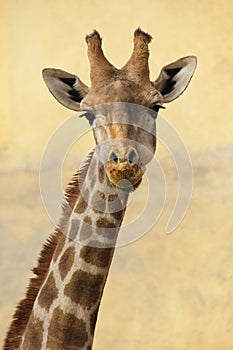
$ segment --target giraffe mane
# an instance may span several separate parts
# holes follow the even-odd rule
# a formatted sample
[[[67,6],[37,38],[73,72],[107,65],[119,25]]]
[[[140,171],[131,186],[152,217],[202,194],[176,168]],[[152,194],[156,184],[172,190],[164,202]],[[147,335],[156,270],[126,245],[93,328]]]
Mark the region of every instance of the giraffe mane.
[[[23,334],[30,318],[31,312],[38,293],[45,279],[56,248],[59,240],[63,235],[62,231],[57,228],[47,239],[43,246],[38,259],[37,266],[32,269],[34,276],[29,280],[29,284],[26,290],[25,297],[21,300],[17,306],[11,323],[6,336],[3,348],[3,350],[17,350],[21,343]],[[72,209],[80,193],[80,188],[84,180],[92,158],[94,151],[90,151],[84,164],[74,175],[67,187],[64,196],[65,201]],[[64,214],[62,220],[68,218]]]
[[[88,169],[92,158],[94,153],[93,149],[88,155],[81,168],[73,175],[72,180],[68,183],[64,196],[65,202],[69,202],[68,203],[73,209],[74,203],[72,202],[76,202],[78,196],[80,192],[80,188],[85,178]]]

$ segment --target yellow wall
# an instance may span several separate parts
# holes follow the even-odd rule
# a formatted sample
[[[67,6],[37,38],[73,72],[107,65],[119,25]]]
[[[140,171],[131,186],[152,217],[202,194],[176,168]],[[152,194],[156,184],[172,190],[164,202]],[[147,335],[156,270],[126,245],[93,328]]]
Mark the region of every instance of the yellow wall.
[[[9,143],[9,110],[8,112],[9,104],[9,90],[7,77],[6,46],[6,36],[5,32],[6,30],[5,17],[1,15],[0,22],[0,40],[1,44],[0,51],[0,66],[1,86],[0,84],[1,89],[0,110],[0,150],[6,147]],[[0,1],[0,13],[3,13],[3,5]]]
[[[102,34],[104,51],[111,62],[118,67],[123,65],[131,53],[133,32],[138,26],[152,34],[154,39],[150,46],[150,58],[151,78],[156,78],[162,66],[180,57],[192,54],[198,56],[198,66],[193,79],[184,95],[169,105],[163,114],[179,131],[192,156],[194,166],[195,184],[191,205],[184,221],[171,236],[164,235],[164,227],[175,199],[176,185],[167,159],[160,156],[168,176],[168,198],[170,202],[158,224],[145,237],[134,244],[118,250],[107,285],[99,319],[95,343],[96,349],[104,349],[213,350],[228,350],[233,348],[232,331],[233,327],[232,264],[232,200],[233,188],[232,135],[233,17],[232,1],[162,0],[107,1],[93,0],[6,0],[1,3],[1,53],[3,62],[0,66],[1,84],[0,149],[1,202],[0,207],[1,238],[0,253],[1,288],[0,293],[0,330],[5,331],[15,304],[23,294],[30,268],[34,263],[45,235],[52,229],[42,207],[37,180],[40,157],[48,139],[58,125],[74,113],[57,104],[49,93],[41,77],[41,70],[45,67],[56,67],[78,74],[83,81],[89,84],[89,68],[86,52],[85,35],[95,28]],[[79,159],[88,147],[81,143],[77,155]],[[84,125],[80,120],[80,129]]]

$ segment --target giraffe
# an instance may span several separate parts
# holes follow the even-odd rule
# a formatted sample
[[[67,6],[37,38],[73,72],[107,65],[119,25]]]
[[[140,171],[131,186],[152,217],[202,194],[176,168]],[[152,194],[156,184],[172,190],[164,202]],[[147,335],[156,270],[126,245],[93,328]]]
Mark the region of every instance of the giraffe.
[[[43,78],[53,96],[62,104],[69,109],[82,112],[92,127],[96,146],[88,156],[84,165],[74,176],[66,191],[62,217],[60,223],[43,247],[37,265],[33,270],[34,276],[30,282],[24,299],[19,303],[6,337],[3,349],[42,350],[59,350],[92,349],[96,322],[99,308],[114,252],[118,234],[126,209],[129,193],[139,186],[147,165],[154,155],[156,148],[156,117],[162,105],[175,99],[183,93],[193,76],[196,66],[196,56],[187,56],[163,67],[157,79],[150,82],[148,61],[151,36],[138,28],[134,33],[134,45],[132,54],[126,64],[120,69],[115,68],[106,58],[101,47],[102,40],[97,30],[86,36],[90,66],[91,88],[87,87],[77,76],[58,69],[47,68],[43,70]],[[137,104],[141,109],[138,117],[130,107]]]

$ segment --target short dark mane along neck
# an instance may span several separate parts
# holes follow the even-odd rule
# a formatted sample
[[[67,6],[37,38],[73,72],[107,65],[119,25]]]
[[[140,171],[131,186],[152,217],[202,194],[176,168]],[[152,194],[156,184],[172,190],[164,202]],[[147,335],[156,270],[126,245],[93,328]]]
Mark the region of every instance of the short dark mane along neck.
[[[48,271],[53,254],[55,250],[61,234],[57,229],[48,239],[44,245],[42,249],[39,257],[37,267],[33,268],[33,272],[35,276],[30,279],[29,285],[26,292],[25,298],[19,303],[13,316],[13,320],[8,331],[3,348],[3,350],[9,350],[18,349],[21,343],[22,336],[25,329],[27,325],[33,306],[35,300],[40,288],[43,283]]]
[[[18,349],[21,343],[23,334],[27,326],[33,307],[34,303],[42,285],[47,275],[54,253],[56,250],[58,243],[63,235],[59,229],[56,229],[54,233],[50,235],[46,242],[44,244],[39,256],[37,266],[33,270],[34,276],[30,279],[25,298],[21,300],[17,306],[10,326],[5,339],[3,347],[3,350],[9,350]],[[72,180],[68,185],[65,195],[65,200],[72,209],[80,193],[80,184],[84,181],[93,153],[92,151],[88,156],[84,165],[74,176]]]

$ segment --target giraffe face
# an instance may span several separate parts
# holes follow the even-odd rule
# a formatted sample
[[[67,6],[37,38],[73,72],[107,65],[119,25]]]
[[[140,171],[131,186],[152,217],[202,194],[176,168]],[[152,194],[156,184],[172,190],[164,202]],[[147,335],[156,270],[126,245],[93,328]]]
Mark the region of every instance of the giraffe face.
[[[140,182],[144,173],[146,164],[151,160],[155,152],[156,146],[156,119],[158,111],[163,101],[162,95],[151,84],[147,84],[142,87],[129,80],[119,79],[96,89],[91,88],[81,104],[81,108],[92,126],[95,140],[98,147],[99,157],[104,165],[106,173],[110,181],[114,185],[123,185],[127,187],[127,182],[130,182],[132,188],[136,188]],[[153,107],[154,109],[148,108]]]
[[[97,146],[98,157],[105,168],[106,173],[110,182],[114,185],[119,186],[128,182],[135,188],[140,182],[144,173],[146,164],[151,160],[155,152],[156,146],[156,136],[155,136],[157,112],[136,104],[123,102],[115,102],[96,106],[90,109],[87,116],[92,123],[94,136]]]

